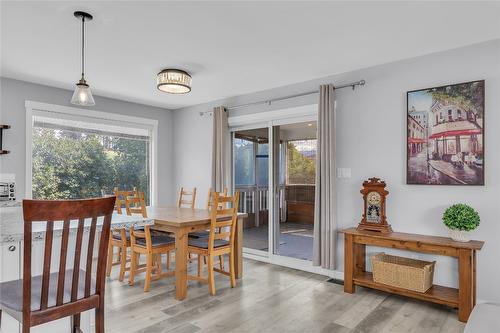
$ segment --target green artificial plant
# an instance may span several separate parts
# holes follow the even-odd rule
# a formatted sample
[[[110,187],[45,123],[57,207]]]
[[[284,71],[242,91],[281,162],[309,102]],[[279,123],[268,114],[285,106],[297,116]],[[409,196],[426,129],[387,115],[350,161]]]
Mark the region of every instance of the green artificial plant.
[[[446,209],[443,215],[443,222],[448,228],[456,230],[466,231],[470,231],[475,229],[479,226],[480,222],[480,218],[478,213],[471,207],[465,204],[458,203],[460,204],[455,204]]]

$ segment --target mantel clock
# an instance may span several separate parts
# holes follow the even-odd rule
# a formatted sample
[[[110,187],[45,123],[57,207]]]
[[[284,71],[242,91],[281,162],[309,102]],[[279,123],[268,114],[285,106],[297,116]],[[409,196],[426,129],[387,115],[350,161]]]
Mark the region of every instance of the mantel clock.
[[[385,211],[386,196],[390,193],[385,189],[386,183],[378,178],[370,178],[369,180],[363,182],[363,189],[359,192],[363,194],[364,204],[364,209],[361,221],[358,226],[357,230],[367,230],[376,231],[384,233],[388,233],[392,232],[392,227],[387,223]]]

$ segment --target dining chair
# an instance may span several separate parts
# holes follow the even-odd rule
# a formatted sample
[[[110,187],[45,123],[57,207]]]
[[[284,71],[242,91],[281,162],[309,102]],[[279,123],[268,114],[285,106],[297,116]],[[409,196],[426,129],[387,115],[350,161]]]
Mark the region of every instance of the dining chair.
[[[0,283],[0,315],[3,310],[21,323],[23,333],[30,332],[32,327],[72,315],[72,332],[80,332],[80,313],[95,308],[95,333],[104,333],[105,269],[111,222],[115,201],[115,196],[97,199],[44,201],[40,200],[23,200],[24,230],[23,279]],[[32,276],[32,236],[34,225],[45,224],[44,254],[42,275]],[[59,264],[57,269],[51,269],[54,233],[55,227],[62,226],[61,244],[59,252]],[[70,227],[71,223],[77,223],[73,264],[67,268],[68,254],[73,248],[69,244]],[[99,244],[96,269],[93,271],[94,247],[97,238]],[[84,227],[89,229],[86,251],[83,242]],[[102,228],[100,235],[97,231],[98,220]]]
[[[198,271],[196,276],[188,275],[188,279],[194,280],[209,284],[210,295],[215,295],[216,291],[215,287],[214,272],[220,273],[230,277],[231,288],[236,286],[234,262],[235,258],[234,249],[234,245],[236,228],[239,197],[239,191],[232,196],[221,196],[214,191],[212,205],[210,212],[211,224],[208,238],[194,238],[188,239],[188,253],[196,254],[198,263]],[[214,257],[224,255],[229,253],[229,272],[219,268],[214,268]],[[208,278],[201,277],[201,257],[207,257],[207,262]],[[229,208],[222,206],[228,204],[232,207]]]
[[[176,273],[174,271],[166,272],[162,272],[161,261],[161,254],[167,254],[167,259],[171,251],[175,250],[175,238],[171,237],[166,234],[152,234],[150,226],[146,226],[143,230],[139,231],[131,227],[130,232],[131,256],[131,264],[129,278],[129,285],[133,286],[135,282],[135,276],[137,273],[146,272],[144,290],[147,293],[150,289],[150,282],[168,276],[172,276]],[[146,256],[146,265],[139,266],[140,256],[142,254]]]
[[[110,232],[110,239],[108,247],[108,258],[106,274],[109,278],[113,266],[120,265],[119,281],[123,282],[126,271],[130,271],[130,266],[127,266],[127,262],[131,262],[127,254],[130,247],[130,233],[124,228],[118,228]],[[119,204],[115,204],[115,209],[120,215],[123,211],[123,205],[128,216],[136,213],[141,215],[146,218],[147,214],[144,192],[138,191],[134,186],[134,190],[130,191],[120,191],[115,187],[115,195]],[[113,259],[115,248],[119,249],[116,253],[117,257],[115,262]]]
[[[195,207],[197,189],[194,187],[191,191],[187,190],[183,187],[180,188],[180,189],[178,201],[178,207],[190,208],[194,209]]]
[[[208,192],[208,196],[206,209],[209,210],[211,209],[213,199],[213,195],[214,191],[212,191],[212,188],[209,188]],[[228,187],[224,188],[223,192],[219,192],[219,195],[226,196],[228,195]],[[225,208],[227,205],[227,203],[225,202],[221,202],[220,205],[221,207]]]
[[[209,236],[209,231],[198,231],[196,232],[190,233],[189,232],[188,237],[193,238],[208,238]],[[212,205],[213,197],[214,193],[210,187],[208,193],[207,206],[207,210],[210,210]],[[220,255],[219,258],[219,265],[221,270],[225,269],[224,268],[224,260],[222,255]],[[228,189],[226,188],[225,187],[223,192],[219,192],[219,196],[223,196],[226,197],[228,193]],[[226,202],[222,202],[218,204],[220,208],[224,208],[228,205],[227,204]],[[206,264],[206,257],[204,257],[204,264]]]

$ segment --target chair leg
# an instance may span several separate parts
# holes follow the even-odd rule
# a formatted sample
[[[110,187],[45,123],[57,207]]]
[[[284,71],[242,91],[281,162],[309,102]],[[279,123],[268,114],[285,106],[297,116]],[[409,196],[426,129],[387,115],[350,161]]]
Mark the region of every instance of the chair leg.
[[[171,257],[170,251],[168,251],[167,254],[167,258],[166,267],[168,271],[170,269]]]
[[[162,274],[162,263],[161,259],[162,259],[161,253],[160,253],[156,255],[156,265],[157,271],[156,273],[158,274]]]
[[[200,277],[201,277],[202,265],[202,260],[201,262],[202,256],[203,255],[199,254],[197,256],[197,276]]]
[[[72,333],[80,333],[80,313],[79,313],[72,316]]]
[[[113,260],[113,246],[111,242],[111,240],[108,247],[108,253],[107,264],[106,273],[107,277],[109,277],[111,273],[112,266]]]
[[[120,267],[119,280],[121,282],[123,282],[126,268],[127,256],[127,247],[125,246],[123,247],[121,247]]]
[[[216,294],[214,277],[213,262],[213,256],[209,254],[208,257],[208,268],[207,266],[208,272],[208,280],[210,293],[211,295],[215,295]]]
[[[150,285],[153,267],[153,254],[149,253],[145,256],[147,256],[147,260],[146,273],[144,288],[144,292],[148,292],[150,289]]]
[[[137,267],[138,255],[139,254],[135,253],[132,249],[131,254],[131,260],[129,276],[129,285],[133,286],[135,281],[135,275]]]
[[[230,280],[231,286],[232,288],[236,287],[235,269],[235,265],[234,264],[235,260],[234,251],[232,251],[231,250],[229,258],[230,260],[229,266],[230,264],[229,270],[230,276]]]
[[[223,255],[219,255],[219,265],[221,270],[224,270],[224,259]]]
[[[23,323],[22,328],[22,333],[30,333],[30,331],[31,327],[28,325],[24,325]]]
[[[104,317],[104,310],[103,306],[101,306],[95,309],[95,333],[103,333],[105,332]]]

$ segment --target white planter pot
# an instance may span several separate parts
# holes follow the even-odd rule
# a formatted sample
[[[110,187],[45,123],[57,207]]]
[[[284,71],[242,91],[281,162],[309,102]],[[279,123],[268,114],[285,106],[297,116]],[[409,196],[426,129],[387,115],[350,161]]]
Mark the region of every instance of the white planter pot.
[[[453,229],[450,229],[450,234],[451,238],[455,241],[462,242],[469,242],[470,240],[470,231],[466,231]]]

